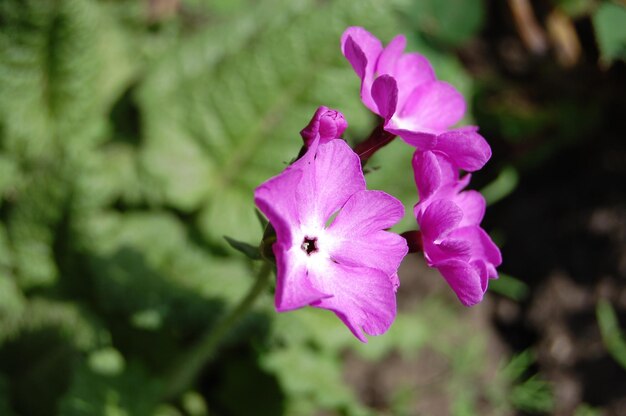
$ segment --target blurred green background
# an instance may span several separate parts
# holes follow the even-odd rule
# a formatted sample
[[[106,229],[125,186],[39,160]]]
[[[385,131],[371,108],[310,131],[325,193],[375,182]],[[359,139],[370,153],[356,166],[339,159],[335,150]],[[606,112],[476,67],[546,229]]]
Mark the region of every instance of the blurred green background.
[[[621,1],[579,0],[528,1],[524,0],[335,0],[1,0],[0,17],[0,415],[200,416],[205,415],[619,415],[626,409],[626,344],[620,328],[626,328],[626,150],[623,124],[626,111],[626,9]],[[503,250],[502,278],[492,284],[485,302],[469,310],[461,307],[436,271],[428,270],[418,255],[408,256],[402,268],[398,318],[389,332],[362,346],[330,312],[310,309],[277,315],[270,292],[230,332],[195,384],[177,398],[164,397],[169,374],[206,330],[210,330],[246,292],[258,267],[226,244],[224,234],[257,245],[262,233],[252,206],[253,187],[281,171],[300,149],[299,132],[320,104],[341,110],[350,124],[345,136],[350,143],[365,137],[376,123],[358,99],[358,79],[339,51],[339,35],[350,25],[363,26],[387,43],[397,33],[407,34],[410,49],[428,56],[440,78],[453,83],[467,98],[470,109],[465,121],[478,124],[495,151],[493,159],[472,181],[491,203],[484,225]],[[416,228],[409,209],[417,200],[410,167],[411,150],[398,140],[379,152],[369,165],[368,186],[394,194],[405,202],[408,214],[396,230]]]

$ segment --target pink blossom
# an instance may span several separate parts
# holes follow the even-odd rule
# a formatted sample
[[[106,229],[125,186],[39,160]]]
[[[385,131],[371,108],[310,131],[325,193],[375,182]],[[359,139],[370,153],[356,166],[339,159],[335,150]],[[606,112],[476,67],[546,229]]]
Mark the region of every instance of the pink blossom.
[[[413,160],[413,164],[420,201],[415,207],[414,212],[421,230],[424,255],[429,266],[438,269],[464,305],[471,306],[481,301],[487,288],[488,280],[498,276],[496,268],[502,261],[500,251],[480,225],[485,212],[485,201],[481,194],[475,191],[461,191],[470,181],[470,174],[460,178],[458,170],[444,154],[430,151],[422,152],[416,151]]]
[[[348,125],[342,113],[324,106],[320,106],[309,123],[300,133],[307,147],[309,147],[314,140],[318,138],[320,139],[320,143],[324,143],[336,138],[340,138]]]
[[[268,180],[255,190],[255,203],[268,218],[275,229],[277,239],[273,246],[277,270],[275,304],[277,311],[287,311],[307,306],[331,310],[341,319],[359,340],[368,342],[364,334],[377,335],[384,333],[394,320],[396,313],[395,291],[399,284],[397,272],[400,262],[407,252],[406,241],[398,235],[384,230],[392,226],[402,218],[404,210],[401,202],[384,192],[367,190],[358,157],[343,140],[331,140],[324,143],[316,137],[304,156],[285,169],[282,173]]]
[[[341,44],[343,53],[361,80],[361,97],[364,104],[372,111],[384,119],[384,127],[387,132],[400,136],[403,140],[423,151],[434,150],[445,153],[456,166],[467,171],[479,170],[491,156],[490,146],[478,132],[478,128],[473,126],[456,129],[451,129],[464,115],[466,107],[463,97],[453,86],[445,82],[437,80],[432,67],[426,58],[416,53],[404,53],[406,38],[399,34],[384,48],[378,39],[361,27],[349,27],[342,36]]]

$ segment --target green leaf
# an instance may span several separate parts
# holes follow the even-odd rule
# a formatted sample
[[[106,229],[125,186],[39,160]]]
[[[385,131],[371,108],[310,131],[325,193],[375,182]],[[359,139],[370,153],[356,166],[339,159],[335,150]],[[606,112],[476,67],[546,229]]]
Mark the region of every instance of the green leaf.
[[[124,370],[125,364],[124,358],[119,351],[111,347],[107,347],[91,352],[87,360],[89,367],[94,373],[109,376],[113,376],[121,374]]]
[[[10,152],[29,157],[44,157],[56,146],[72,147],[75,152],[87,148],[102,138],[103,119],[101,115],[101,86],[97,81],[101,70],[100,41],[100,10],[96,3],[83,0],[64,0],[49,2],[7,0],[2,3],[0,13],[3,24],[0,30],[0,49],[3,55],[0,64],[0,123],[4,125],[7,147]]]
[[[190,416],[208,416],[209,413],[205,399],[202,395],[195,391],[191,391],[184,394],[181,400],[182,406],[186,412]]]
[[[273,0],[270,7],[266,2],[261,8],[251,4],[249,13],[201,32],[186,40],[152,72],[141,85],[138,97],[145,122],[145,134],[141,157],[146,171],[155,178],[165,202],[189,213],[199,210],[198,224],[207,239],[219,244],[222,235],[235,235],[246,241],[259,237],[255,233],[257,220],[252,210],[254,188],[266,179],[279,173],[297,153],[302,143],[298,134],[320,104],[344,110],[353,131],[366,131],[372,119],[359,100],[358,79],[341,54],[338,45],[341,32],[350,24],[361,24],[388,40],[397,29],[397,21],[382,3],[371,0],[359,2],[326,2]]]
[[[259,248],[250,244],[244,242],[238,241],[227,236],[224,236],[224,238],[232,248],[242,253],[249,258],[253,260],[261,260],[262,258],[259,251]]]
[[[78,197],[77,202],[77,209],[86,211],[109,206],[119,200],[131,205],[139,205],[142,201],[150,199],[146,194],[149,189],[149,185],[141,174],[136,150],[133,146],[122,143],[112,143],[102,147],[98,152],[92,152],[84,157],[80,166],[82,173],[76,180]]]
[[[538,376],[533,376],[522,383],[514,386],[511,392],[510,397],[511,404],[517,409],[531,413],[551,413],[554,407],[554,397],[552,391],[551,385],[547,382],[538,378]]]
[[[63,216],[66,202],[70,191],[67,176],[69,169],[58,162],[31,167],[30,175],[24,177],[21,186],[15,190],[14,201],[8,217],[8,234],[14,253],[13,259],[16,270],[17,283],[24,289],[39,286],[48,286],[53,284],[58,276],[57,266],[54,259],[53,246],[57,234],[56,229]]]
[[[264,232],[269,222],[261,212],[256,208],[255,209],[255,213],[259,222],[262,231]]]
[[[501,170],[497,177],[480,191],[486,199],[488,205],[494,204],[512,193],[516,189],[519,179],[518,171],[513,166],[507,166]]]
[[[598,0],[557,0],[557,4],[570,16],[576,18],[582,17],[588,15],[596,7]]]
[[[535,357],[531,349],[527,349],[518,354],[514,355],[503,369],[501,372],[503,375],[511,381],[519,380],[524,374],[528,370],[535,360]]]
[[[498,279],[492,280],[489,283],[489,290],[507,297],[515,301],[522,301],[528,296],[529,290],[527,285],[522,281],[511,276],[500,273]]]
[[[485,9],[483,0],[452,0],[448,1],[428,0],[422,0],[407,4],[406,12],[416,29],[423,34],[447,45],[458,46],[468,40],[478,32],[483,24],[485,16]]]
[[[73,375],[72,383],[59,404],[59,414],[71,416],[103,415],[112,416],[152,416],[158,402],[158,394],[160,390],[160,382],[149,375],[138,362],[131,362],[122,373],[115,375],[103,375],[93,371],[85,364],[79,364]]]
[[[154,326],[176,327],[178,332],[191,333],[209,328],[228,305],[239,300],[250,284],[251,271],[242,261],[215,257],[196,246],[188,238],[183,224],[172,215],[161,212],[141,212],[121,214],[106,211],[93,213],[86,221],[81,232],[88,255],[88,266],[94,281],[94,294],[99,305],[109,312],[125,315],[133,326]]]
[[[3,273],[0,276],[0,346],[6,338],[11,338],[19,331],[23,314],[26,307],[26,299],[15,283],[12,277]]]
[[[626,370],[626,339],[620,329],[616,314],[613,308],[609,302],[605,300],[599,300],[596,310],[596,316],[601,333],[603,342],[606,348],[614,359]]]
[[[0,196],[5,196],[10,193],[14,191],[19,182],[20,178],[18,165],[15,160],[3,154],[0,154]]]
[[[10,316],[0,316],[0,343],[6,340],[13,340],[24,334],[30,333],[42,330],[54,330],[63,338],[70,342],[74,348],[84,351],[94,347],[98,341],[98,336],[96,332],[100,328],[95,319],[85,310],[70,302],[61,302],[37,297],[26,302],[17,295],[20,304]]]
[[[535,360],[535,356],[532,350],[526,350],[513,356],[500,373],[504,378],[504,382],[511,384],[511,388],[506,400],[515,408],[528,413],[536,413],[551,412],[554,406],[554,397],[552,391],[552,386],[547,381],[543,380],[537,375],[533,375],[527,378],[526,374]]]
[[[275,374],[278,378],[282,388],[287,393],[288,405],[287,414],[309,414],[314,411],[346,408],[347,409],[360,407],[354,397],[352,392],[343,381],[339,357],[328,354],[318,353],[298,344],[283,348],[276,348],[271,352],[263,356],[261,363],[265,369]]]
[[[623,23],[626,21],[626,7],[617,3],[606,1],[601,4],[593,15],[592,19],[597,41],[600,51],[602,61],[606,66],[612,61],[619,59],[623,60],[626,59],[626,24]]]
[[[594,407],[591,406],[585,403],[584,403],[577,406],[575,412],[574,411],[574,416],[601,416],[603,413],[602,409]]]

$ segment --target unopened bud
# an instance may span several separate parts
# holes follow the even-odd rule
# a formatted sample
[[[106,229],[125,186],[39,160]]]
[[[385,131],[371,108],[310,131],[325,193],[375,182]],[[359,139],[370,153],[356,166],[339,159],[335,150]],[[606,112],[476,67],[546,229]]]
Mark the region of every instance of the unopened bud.
[[[320,106],[309,123],[300,133],[307,148],[318,136],[321,144],[340,137],[347,127],[347,123],[342,113],[338,111],[330,109],[324,106]]]

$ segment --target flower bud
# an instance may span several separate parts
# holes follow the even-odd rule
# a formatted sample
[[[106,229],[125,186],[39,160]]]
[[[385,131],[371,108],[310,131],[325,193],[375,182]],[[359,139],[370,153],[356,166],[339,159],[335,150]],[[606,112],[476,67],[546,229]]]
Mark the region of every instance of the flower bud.
[[[309,123],[300,133],[307,148],[318,136],[321,144],[340,137],[347,127],[347,123],[342,113],[338,111],[330,109],[324,106],[320,106]]]

